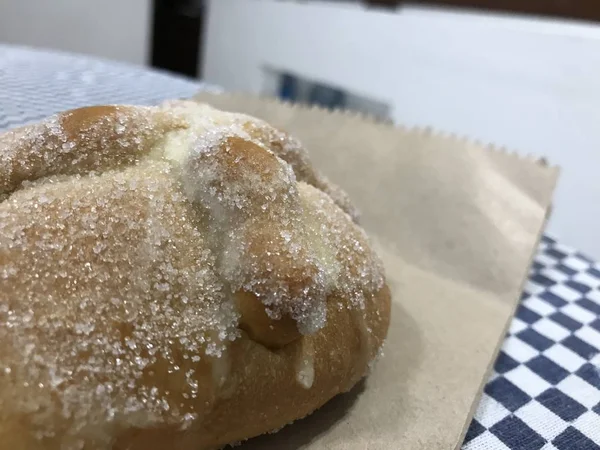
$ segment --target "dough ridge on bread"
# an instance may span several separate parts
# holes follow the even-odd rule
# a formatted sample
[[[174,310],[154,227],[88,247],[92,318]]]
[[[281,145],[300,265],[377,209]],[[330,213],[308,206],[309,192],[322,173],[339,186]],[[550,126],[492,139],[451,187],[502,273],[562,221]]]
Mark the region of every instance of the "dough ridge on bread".
[[[390,320],[390,297],[382,265],[357,220],[358,215],[347,195],[313,168],[300,141],[254,117],[222,111],[191,101],[180,100],[153,107],[123,105],[90,107],[58,113],[42,122],[0,134],[0,443],[13,450],[91,450],[214,449],[277,429],[311,413],[338,394],[350,390],[366,373],[383,346]]]

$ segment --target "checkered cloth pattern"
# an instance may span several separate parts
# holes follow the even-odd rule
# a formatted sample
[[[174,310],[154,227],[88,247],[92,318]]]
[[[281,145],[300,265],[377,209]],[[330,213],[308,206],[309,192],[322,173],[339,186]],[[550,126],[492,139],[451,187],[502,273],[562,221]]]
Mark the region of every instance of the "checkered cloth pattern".
[[[35,122],[59,111],[97,104],[156,104],[166,99],[190,97],[202,89],[216,89],[202,83],[163,72],[151,71],[142,67],[102,60],[64,53],[43,51],[0,44],[0,130]]]
[[[463,450],[600,450],[600,266],[574,250],[546,237],[542,241],[519,307],[497,361],[494,372],[485,388],[481,402],[466,436]],[[87,105],[112,103],[155,104],[167,98],[189,97],[199,90],[210,88],[201,83],[138,67],[79,56],[0,45],[0,130],[36,121],[58,111]]]
[[[581,254],[549,237],[544,237],[536,256],[518,308],[509,331],[466,437],[463,450],[600,450],[600,266]]]

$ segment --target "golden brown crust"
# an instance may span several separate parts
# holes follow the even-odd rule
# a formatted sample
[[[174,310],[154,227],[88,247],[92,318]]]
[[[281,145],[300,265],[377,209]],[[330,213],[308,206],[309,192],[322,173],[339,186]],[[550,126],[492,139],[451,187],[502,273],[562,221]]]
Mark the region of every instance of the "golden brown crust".
[[[365,360],[371,361],[376,355],[386,336],[390,314],[390,291],[385,287],[369,302],[368,321],[373,328],[370,352],[365,354],[361,325],[351,310],[336,311],[336,299],[330,299],[330,320],[322,331],[314,335],[305,337],[277,351],[271,351],[245,336],[232,344],[231,353],[232,361],[236,361],[231,377],[231,384],[236,383],[235,395],[219,401],[211,411],[205,423],[182,432],[176,429],[130,430],[119,436],[115,450],[138,450],[170,448],[219,448],[226,443],[244,440],[249,436],[255,436],[278,429],[313,412],[339,393],[347,392],[366,374],[368,367],[363,364]],[[314,349],[314,384],[309,391],[296,381],[298,361],[307,347]]]
[[[120,106],[92,106],[69,111],[53,116],[38,124],[19,128],[0,135],[0,195],[9,194],[25,181],[31,181],[51,175],[70,175],[92,171],[102,171],[133,163],[145,153],[167,132],[184,127],[183,122],[161,111],[149,108]]]
[[[256,119],[220,112],[204,106],[184,102],[159,108],[129,107],[95,107],[66,112],[41,124],[0,135],[0,233],[0,440],[13,449],[210,449],[270,431],[311,413],[332,397],[351,388],[364,375],[383,344],[389,323],[390,299],[379,262],[362,231],[343,210],[353,211],[346,197],[311,168],[303,149],[283,145],[292,139]]]
[[[291,166],[298,180],[315,187],[329,195],[341,208],[355,219],[358,217],[358,212],[353,205],[346,193],[328,181],[324,176],[314,169],[308,157],[308,154],[304,151],[300,142],[283,131],[267,126],[263,123],[255,119],[245,123],[244,128],[252,138],[263,144]]]
[[[235,294],[235,301],[240,317],[239,328],[243,330],[247,333],[249,338],[266,347],[272,349],[279,349],[296,340],[302,336],[298,329],[296,322],[290,316],[285,316],[279,319],[273,319],[266,313],[264,305],[257,296],[251,293],[240,291]]]

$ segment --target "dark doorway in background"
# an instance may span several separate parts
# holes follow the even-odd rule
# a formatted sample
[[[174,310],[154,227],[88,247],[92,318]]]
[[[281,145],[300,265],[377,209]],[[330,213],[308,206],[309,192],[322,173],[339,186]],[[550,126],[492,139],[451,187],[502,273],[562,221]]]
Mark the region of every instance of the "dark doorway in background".
[[[196,78],[201,77],[200,69],[201,65],[201,41],[203,34],[204,4],[203,0],[153,0],[153,14],[150,63],[153,67]]]

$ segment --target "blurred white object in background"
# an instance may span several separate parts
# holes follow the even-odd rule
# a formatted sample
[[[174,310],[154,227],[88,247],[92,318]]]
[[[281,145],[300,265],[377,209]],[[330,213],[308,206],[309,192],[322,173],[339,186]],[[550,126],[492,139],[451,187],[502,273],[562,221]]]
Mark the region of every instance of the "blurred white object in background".
[[[80,53],[142,65],[147,62],[151,32],[151,0],[0,0],[0,43],[18,44]]]
[[[600,221],[600,120],[600,27],[591,24],[500,15],[451,12],[408,7],[392,12],[366,9],[355,3],[304,2],[273,0],[211,0],[209,4],[208,26],[205,40],[204,71],[206,81],[220,85],[229,90],[273,93],[273,72],[288,73],[337,87],[387,105],[392,119],[410,126],[426,126],[545,157],[563,168],[549,231],[595,258],[600,258],[600,240],[596,237]]]

